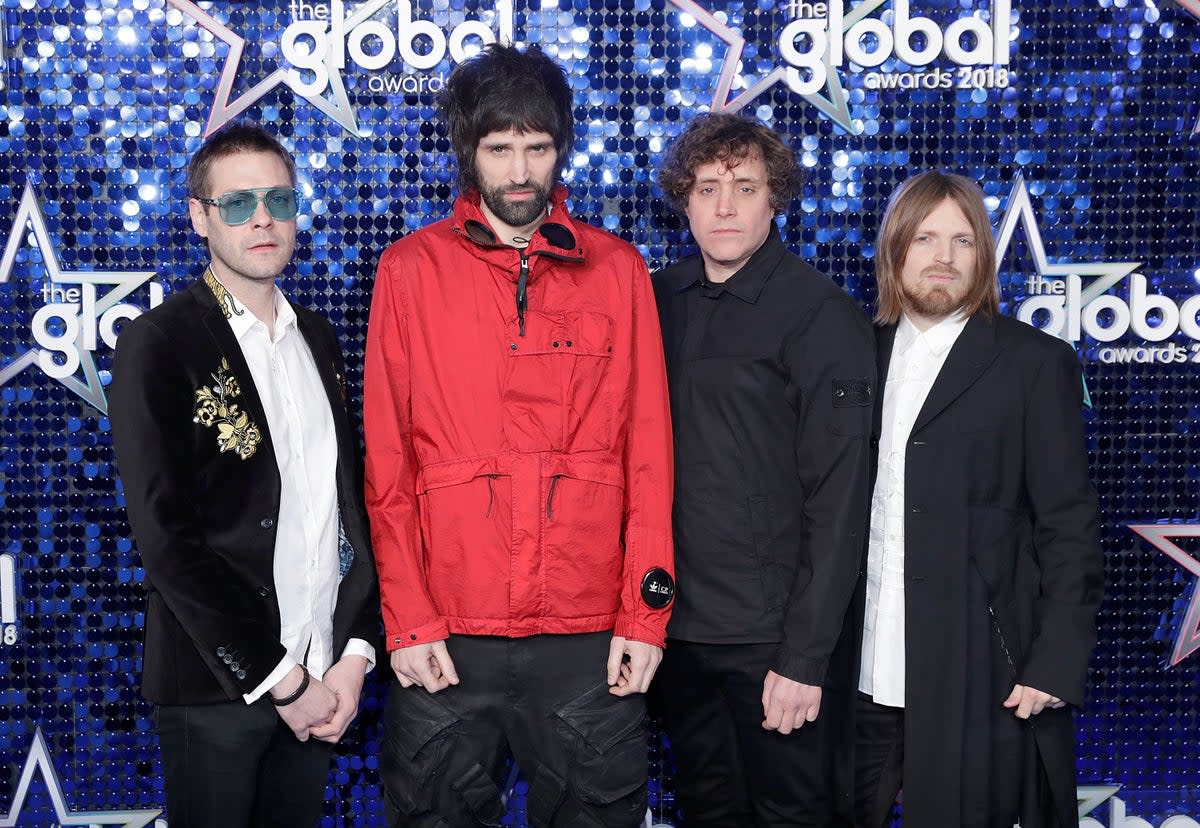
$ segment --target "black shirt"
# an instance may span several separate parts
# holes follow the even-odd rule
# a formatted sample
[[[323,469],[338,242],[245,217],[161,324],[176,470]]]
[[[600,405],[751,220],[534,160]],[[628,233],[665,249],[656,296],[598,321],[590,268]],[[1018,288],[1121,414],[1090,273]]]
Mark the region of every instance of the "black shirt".
[[[723,284],[706,281],[702,257],[689,258],[654,275],[668,368],[675,444],[674,532],[678,594],[667,635],[680,640],[707,643],[781,643],[774,672],[807,684],[821,685],[859,569],[869,512],[869,439],[875,381],[873,333],[864,313],[846,293],[786,249],[776,227],[747,263]]]

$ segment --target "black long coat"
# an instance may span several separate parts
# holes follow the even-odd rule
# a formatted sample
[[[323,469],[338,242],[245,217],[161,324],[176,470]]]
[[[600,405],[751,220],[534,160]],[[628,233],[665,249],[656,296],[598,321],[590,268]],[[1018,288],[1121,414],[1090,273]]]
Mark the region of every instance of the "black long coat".
[[[109,396],[113,441],[129,518],[146,574],[147,599],[142,695],[157,704],[198,704],[238,699],[261,684],[284,656],[273,569],[281,483],[262,404],[221,302],[204,280],[200,280],[124,327],[118,341]],[[336,475],[340,518],[355,557],[339,586],[333,625],[333,653],[340,653],[351,636],[379,645],[378,590],[362,493],[362,463],[357,435],[346,407],[342,356],[330,324],[318,315],[294,304],[299,329],[311,349],[323,387],[311,389],[314,398],[331,407],[338,447]]]
[[[906,828],[943,828],[962,825],[1011,825],[1019,811],[1022,827],[1077,825],[1074,729],[1070,707],[1082,704],[1088,661],[1095,642],[1095,615],[1101,598],[1103,570],[1095,495],[1089,482],[1082,418],[1082,383],[1077,356],[1068,345],[1019,321],[976,314],[968,321],[932,387],[909,437],[905,469],[905,758],[903,772],[903,809]],[[1021,722],[1001,704],[1018,682],[1058,696],[1070,705]],[[876,397],[876,434],[896,327],[878,330],[879,393]],[[846,637],[856,666],[861,638],[863,577]]]

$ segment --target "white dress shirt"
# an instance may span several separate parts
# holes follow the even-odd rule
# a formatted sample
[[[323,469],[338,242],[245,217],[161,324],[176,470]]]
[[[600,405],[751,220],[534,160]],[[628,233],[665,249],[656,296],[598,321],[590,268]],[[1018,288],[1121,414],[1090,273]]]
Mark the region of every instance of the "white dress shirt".
[[[907,445],[914,423],[952,347],[965,326],[967,317],[951,316],[921,333],[905,314],[898,323],[884,390],[877,475],[872,498],[863,640],[859,690],[881,705],[904,707],[905,680],[904,537],[905,466]]]
[[[243,697],[248,704],[257,700],[299,663],[319,679],[336,660],[332,653],[333,616],[339,582],[339,510],[335,473],[339,451],[332,414],[311,350],[298,328],[295,311],[276,286],[274,293],[275,323],[273,337],[265,324],[230,294],[233,314],[227,319],[245,359],[263,407],[279,473],[281,486],[274,555],[274,579],[281,620],[280,640],[288,653],[259,686]],[[367,659],[369,671],[374,664],[374,648],[366,641],[352,638],[339,656],[360,655]]]

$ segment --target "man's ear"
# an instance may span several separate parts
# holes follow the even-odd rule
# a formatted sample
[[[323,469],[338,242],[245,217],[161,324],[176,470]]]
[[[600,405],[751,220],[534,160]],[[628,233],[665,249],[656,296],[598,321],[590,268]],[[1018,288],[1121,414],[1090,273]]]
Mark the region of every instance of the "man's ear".
[[[193,229],[200,237],[207,239],[209,234],[207,228],[209,216],[206,206],[194,198],[190,198],[188,204],[190,218]]]

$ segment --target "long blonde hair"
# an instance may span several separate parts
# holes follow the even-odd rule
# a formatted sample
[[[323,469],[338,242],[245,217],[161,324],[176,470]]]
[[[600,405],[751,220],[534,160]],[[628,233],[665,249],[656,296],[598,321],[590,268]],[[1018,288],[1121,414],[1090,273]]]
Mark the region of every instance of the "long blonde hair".
[[[952,199],[962,211],[971,227],[976,240],[976,260],[970,289],[965,297],[962,312],[967,317],[981,310],[986,316],[995,316],[999,311],[999,294],[992,230],[981,190],[976,182],[962,175],[930,171],[906,179],[893,194],[884,215],[876,245],[875,265],[878,297],[875,321],[881,324],[893,324],[899,320],[904,307],[900,277],[910,244],[921,222],[947,198]]]

